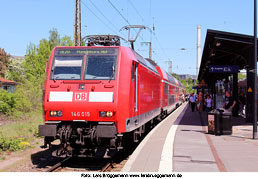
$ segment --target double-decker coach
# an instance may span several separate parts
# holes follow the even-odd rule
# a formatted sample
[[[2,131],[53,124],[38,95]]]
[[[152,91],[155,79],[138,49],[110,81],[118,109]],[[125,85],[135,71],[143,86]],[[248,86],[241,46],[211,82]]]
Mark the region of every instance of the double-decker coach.
[[[180,97],[180,92],[183,92],[184,86],[182,86],[180,82],[177,79],[166,72],[158,66],[156,68],[158,71],[161,77],[161,87],[160,85],[161,91],[161,101],[162,115],[166,115],[168,114],[175,109],[181,104]]]

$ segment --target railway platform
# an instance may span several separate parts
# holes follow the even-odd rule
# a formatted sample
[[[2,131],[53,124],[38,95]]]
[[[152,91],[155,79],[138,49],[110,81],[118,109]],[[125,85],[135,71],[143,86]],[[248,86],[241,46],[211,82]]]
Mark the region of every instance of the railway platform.
[[[246,124],[244,118],[238,117],[233,117],[232,121],[233,123],[232,135],[226,135],[216,136],[207,133],[207,112],[192,112],[188,103],[185,103],[171,114],[150,132],[141,143],[130,157],[121,172],[258,172],[258,140],[252,140],[252,124]]]

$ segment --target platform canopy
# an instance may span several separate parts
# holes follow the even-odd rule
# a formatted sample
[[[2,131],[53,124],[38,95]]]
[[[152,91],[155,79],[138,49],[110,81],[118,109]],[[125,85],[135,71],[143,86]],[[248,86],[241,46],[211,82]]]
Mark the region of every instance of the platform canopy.
[[[223,79],[232,74],[233,73],[228,73],[220,72],[218,73],[210,72],[210,68],[216,66],[238,66],[239,70],[246,69],[251,69],[252,65],[253,57],[253,36],[246,35],[227,32],[212,30],[207,29],[207,32],[200,68],[198,76],[198,81],[205,81],[205,83],[210,84],[215,81]]]

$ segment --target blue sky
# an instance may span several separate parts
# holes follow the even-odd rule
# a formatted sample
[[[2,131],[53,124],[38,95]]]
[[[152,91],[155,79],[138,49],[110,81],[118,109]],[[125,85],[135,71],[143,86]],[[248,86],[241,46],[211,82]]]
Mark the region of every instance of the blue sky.
[[[201,42],[202,52],[207,29],[211,29],[244,34],[253,35],[253,0],[82,0],[82,36],[100,34],[116,34],[127,38],[127,31],[118,32],[123,26],[128,25],[127,21],[132,25],[140,24],[150,27],[155,26],[155,35],[150,33],[148,30],[142,31],[141,36],[137,41],[135,45],[135,50],[143,56],[148,58],[148,47],[141,45],[141,41],[152,41],[153,47],[153,59],[163,68],[167,70],[166,60],[172,60],[173,66],[173,72],[180,74],[196,74],[197,42],[197,25],[201,25]],[[26,54],[27,46],[32,43],[37,45],[42,38],[48,38],[50,29],[56,28],[61,36],[67,35],[73,37],[74,11],[74,0],[9,0],[7,1],[1,0],[0,11],[0,48],[4,48],[6,52],[14,55],[21,56]],[[123,17],[111,6],[111,2],[119,11]],[[180,48],[187,48],[183,52]],[[129,46],[125,42],[123,46]]]

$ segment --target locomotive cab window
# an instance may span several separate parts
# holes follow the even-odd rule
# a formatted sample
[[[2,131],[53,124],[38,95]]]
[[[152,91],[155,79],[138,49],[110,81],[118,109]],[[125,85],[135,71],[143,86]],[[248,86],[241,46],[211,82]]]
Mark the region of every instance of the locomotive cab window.
[[[132,62],[132,81],[136,80],[135,79],[135,64],[136,63]]]
[[[87,80],[110,80],[115,79],[116,64],[117,56],[111,55],[89,55],[87,56],[85,72],[85,77],[83,77]]]
[[[54,80],[79,80],[81,79],[81,75],[82,67],[83,56],[56,56],[51,70],[51,79]]]

